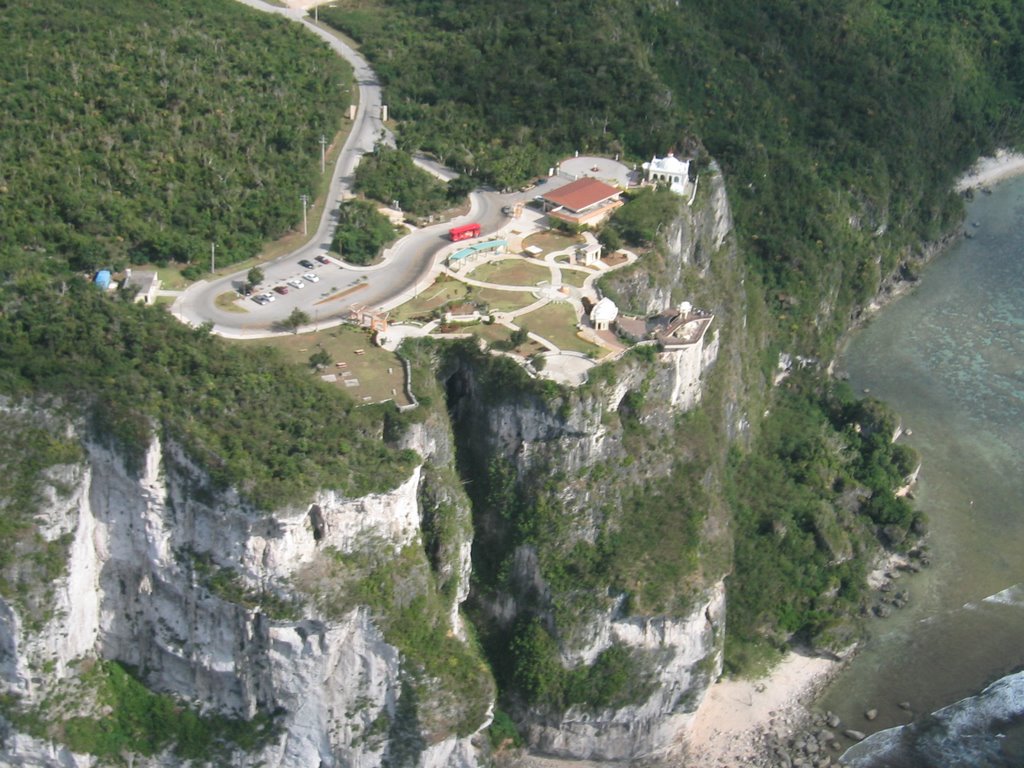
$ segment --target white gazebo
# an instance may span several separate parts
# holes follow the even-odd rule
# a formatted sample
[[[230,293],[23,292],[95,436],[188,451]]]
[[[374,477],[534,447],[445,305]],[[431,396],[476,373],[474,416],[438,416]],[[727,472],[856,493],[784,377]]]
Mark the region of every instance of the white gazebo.
[[[602,255],[602,245],[596,239],[592,242],[588,242],[577,246],[575,256],[577,264],[581,264],[585,266],[594,266],[598,264]]]
[[[689,175],[690,160],[680,160],[670,153],[664,158],[653,157],[651,161],[642,164],[646,181],[653,183],[668,183],[671,190],[677,194],[682,195],[688,194],[690,186]]]
[[[590,315],[591,322],[595,330],[608,330],[610,326],[615,320],[618,314],[618,309],[615,303],[611,299],[604,297],[597,302],[592,309]]]

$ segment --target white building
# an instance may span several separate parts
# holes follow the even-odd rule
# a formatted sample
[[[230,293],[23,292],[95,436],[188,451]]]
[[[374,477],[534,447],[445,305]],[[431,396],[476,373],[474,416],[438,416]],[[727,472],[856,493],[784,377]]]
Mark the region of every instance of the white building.
[[[650,183],[668,183],[671,190],[680,195],[686,195],[690,192],[689,169],[690,161],[678,159],[670,152],[666,158],[653,157],[651,161],[642,164],[646,180]]]
[[[600,261],[602,254],[602,245],[596,240],[577,246],[575,255],[576,263],[586,266],[596,266]]]
[[[608,330],[617,317],[618,313],[618,309],[615,303],[611,299],[604,297],[597,302],[592,309],[590,315],[590,319],[593,326],[596,330]]]

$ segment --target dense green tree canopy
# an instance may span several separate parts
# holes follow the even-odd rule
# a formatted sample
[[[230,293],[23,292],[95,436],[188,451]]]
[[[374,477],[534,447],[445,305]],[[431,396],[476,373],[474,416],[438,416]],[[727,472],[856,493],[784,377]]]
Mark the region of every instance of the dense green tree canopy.
[[[378,144],[373,154],[363,158],[356,170],[356,187],[358,191],[387,205],[393,205],[396,201],[402,210],[418,215],[425,215],[438,212],[447,204],[447,198],[444,185],[424,170],[416,167],[409,154]]]
[[[357,199],[344,202],[339,209],[338,224],[332,243],[332,249],[340,254],[344,261],[358,265],[370,264],[379,256],[383,247],[397,237],[397,231],[389,219],[377,210],[377,206],[370,201]]]
[[[555,157],[575,151],[625,152],[638,160],[674,147],[689,151],[702,145],[723,165],[744,248],[762,275],[781,330],[808,348],[830,346],[855,305],[871,295],[908,246],[948,231],[961,213],[959,202],[947,192],[955,176],[983,151],[1020,140],[1024,75],[1019,65],[1024,45],[1024,6],[1009,0],[946,1],[940,0],[724,0],[710,4],[691,0],[553,2],[541,0],[496,4],[482,0],[341,0],[321,15],[357,37],[383,77],[394,116],[402,122],[400,144],[432,150],[460,169],[476,170],[500,186],[544,169]],[[822,314],[821,295],[835,292]]]
[[[144,308],[106,296],[71,272],[135,261],[206,258],[211,236],[218,241],[218,262],[250,256],[265,239],[295,224],[298,194],[310,188],[319,171],[319,136],[336,128],[348,99],[349,71],[338,57],[297,25],[246,9],[232,0],[178,0],[114,4],[77,0],[52,7],[21,3],[5,8],[0,23],[6,44],[0,54],[0,115],[0,393],[7,395],[55,394],[86,412],[99,432],[137,452],[154,430],[180,439],[220,485],[234,485],[259,505],[274,506],[328,485],[355,495],[392,487],[406,477],[414,457],[380,444],[380,416],[290,370],[271,352],[236,351],[202,330],[188,330],[161,309]]]
[[[336,132],[349,98],[350,70],[341,59],[297,25],[254,12],[228,0],[111,3],[77,0],[55,6],[27,3],[9,5],[0,16],[0,34],[6,42],[0,55],[0,112],[5,118],[0,127],[0,271],[5,275],[44,264],[59,271],[66,260],[78,271],[125,263],[205,260],[211,240],[218,242],[218,263],[227,264],[253,255],[266,240],[293,227],[298,217],[298,195],[311,191],[318,172],[319,136]]]

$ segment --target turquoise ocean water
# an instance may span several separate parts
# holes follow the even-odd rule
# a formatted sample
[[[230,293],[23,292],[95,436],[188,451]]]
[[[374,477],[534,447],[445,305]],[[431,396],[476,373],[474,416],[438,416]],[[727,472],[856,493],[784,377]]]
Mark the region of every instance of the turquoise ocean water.
[[[866,390],[893,406],[913,435],[901,438],[921,452],[923,463],[915,504],[929,515],[932,567],[901,584],[911,590],[912,606],[890,618],[871,622],[871,640],[819,700],[819,705],[836,711],[850,727],[869,732],[904,724],[978,693],[988,685],[1024,667],[1024,178],[998,185],[990,195],[979,194],[968,209],[966,229],[971,235],[925,268],[921,282],[911,294],[890,305],[852,338],[840,363],[857,393]],[[994,758],[948,756],[940,765],[1024,765],[1024,696],[1021,692],[1018,715],[1007,712],[1008,722],[993,721],[978,738],[993,737]],[[877,765],[932,765],[927,759],[908,757],[905,762],[882,762]],[[877,707],[879,719],[867,723],[863,711]],[[896,705],[910,701],[910,713]]]

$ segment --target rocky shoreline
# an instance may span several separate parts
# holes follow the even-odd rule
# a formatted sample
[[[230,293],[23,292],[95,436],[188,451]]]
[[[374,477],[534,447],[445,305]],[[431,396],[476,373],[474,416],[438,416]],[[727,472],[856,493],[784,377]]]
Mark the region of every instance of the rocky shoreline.
[[[734,741],[734,747],[727,755],[714,757],[708,754],[706,745],[693,763],[684,763],[690,768],[724,768],[740,761],[751,768],[826,768],[843,765],[841,757],[847,749],[868,737],[863,724],[843,722],[834,712],[817,710],[809,705],[856,653],[854,646],[837,660],[827,673],[806,682],[785,707],[770,711],[768,719],[753,726],[744,737]],[[895,553],[883,561],[868,577],[874,593],[869,605],[865,606],[863,617],[882,619],[907,606],[912,598],[905,579],[931,564],[927,548],[917,546],[905,555]],[[872,705],[864,711],[865,723],[873,722],[879,713]],[[906,701],[897,703],[899,708],[911,715],[911,703]],[[755,684],[755,690],[764,690],[773,683],[769,681]]]

